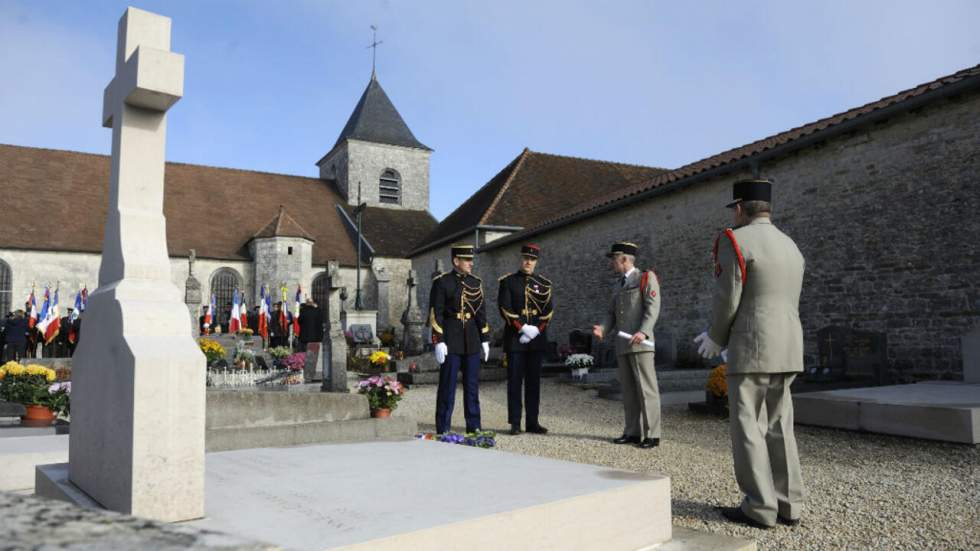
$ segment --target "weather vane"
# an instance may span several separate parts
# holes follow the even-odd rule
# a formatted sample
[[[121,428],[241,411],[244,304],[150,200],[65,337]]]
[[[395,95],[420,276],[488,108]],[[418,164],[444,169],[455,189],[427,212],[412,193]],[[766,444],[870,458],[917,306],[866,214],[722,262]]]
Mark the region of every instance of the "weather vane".
[[[374,25],[369,26],[372,30],[373,35],[372,44],[366,47],[372,49],[372,79],[375,75],[376,57],[376,52],[377,46],[383,43],[383,41],[377,41],[376,37],[377,29],[378,28]]]

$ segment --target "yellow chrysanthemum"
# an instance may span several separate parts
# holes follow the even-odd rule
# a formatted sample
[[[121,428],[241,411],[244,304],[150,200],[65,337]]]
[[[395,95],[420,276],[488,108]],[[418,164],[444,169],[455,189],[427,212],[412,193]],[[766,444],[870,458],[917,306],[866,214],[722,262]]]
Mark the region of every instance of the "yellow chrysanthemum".
[[[706,387],[706,389],[714,395],[720,398],[727,396],[728,392],[726,374],[727,376],[727,364],[722,364],[710,371]]]

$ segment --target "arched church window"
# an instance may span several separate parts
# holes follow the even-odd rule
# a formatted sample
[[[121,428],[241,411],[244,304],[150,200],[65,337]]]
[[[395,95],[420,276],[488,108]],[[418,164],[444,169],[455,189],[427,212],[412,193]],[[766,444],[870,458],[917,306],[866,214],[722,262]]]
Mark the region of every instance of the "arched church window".
[[[243,278],[239,275],[237,271],[228,267],[222,267],[215,271],[211,278],[210,288],[215,297],[216,306],[218,311],[218,320],[223,326],[227,325],[235,290],[237,288],[244,293]],[[206,305],[210,299],[210,296],[204,298]]]
[[[327,273],[323,272],[314,278],[311,288],[311,296],[316,304],[326,313],[327,304],[329,293],[329,287],[330,279]]]
[[[12,275],[11,270],[8,264],[0,259],[0,316],[4,316],[11,310],[12,304]]]
[[[380,178],[379,189],[379,199],[381,203],[400,204],[401,192],[401,182],[399,173],[392,169],[386,169],[382,174]]]

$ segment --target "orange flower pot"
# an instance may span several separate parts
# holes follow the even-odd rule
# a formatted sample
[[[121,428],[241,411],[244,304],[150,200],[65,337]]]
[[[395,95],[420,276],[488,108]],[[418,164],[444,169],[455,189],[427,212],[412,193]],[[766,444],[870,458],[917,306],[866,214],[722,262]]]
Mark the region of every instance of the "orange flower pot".
[[[375,418],[389,418],[391,414],[391,408],[381,408],[379,409],[371,410],[371,416]]]
[[[54,412],[45,406],[37,405],[25,405],[26,414],[21,417],[21,425],[31,427],[43,427],[50,426],[55,421],[57,417]]]

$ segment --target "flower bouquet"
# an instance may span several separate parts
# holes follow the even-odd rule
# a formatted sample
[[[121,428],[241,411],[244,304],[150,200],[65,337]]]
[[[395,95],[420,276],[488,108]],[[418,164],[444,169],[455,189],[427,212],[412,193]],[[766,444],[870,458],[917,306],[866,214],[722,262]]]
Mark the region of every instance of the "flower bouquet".
[[[460,434],[462,433],[450,432],[444,434],[424,433],[415,434],[417,439],[430,440],[447,443],[483,448],[485,449],[495,447],[496,441],[495,442],[496,433],[492,431],[478,431]]]
[[[582,379],[588,374],[589,370],[594,364],[594,359],[591,355],[579,353],[580,354],[572,354],[567,357],[564,364],[567,367],[571,369],[571,375],[573,379]]]
[[[369,361],[371,365],[384,371],[386,370],[391,359],[391,356],[387,353],[379,350],[372,353],[369,357]]]
[[[306,352],[297,352],[288,356],[281,361],[280,365],[292,373],[284,379],[284,384],[301,384],[303,381],[303,376],[302,372],[304,371],[306,359]]]
[[[389,377],[384,377],[378,375],[359,381],[357,388],[359,393],[367,395],[372,416],[379,417],[386,417],[390,415],[390,411],[396,408],[398,402],[403,396],[406,391],[404,385]]]
[[[242,348],[236,348],[234,362],[235,367],[239,369],[251,369],[255,363],[255,354],[251,349],[240,347]]]
[[[715,414],[723,416],[727,415],[728,411],[727,364],[723,363],[711,370],[708,377],[705,387],[706,391],[706,403],[710,411]]]
[[[198,346],[205,355],[207,359],[207,365],[211,365],[225,357],[226,352],[223,346],[215,340],[204,337],[198,339]]]

